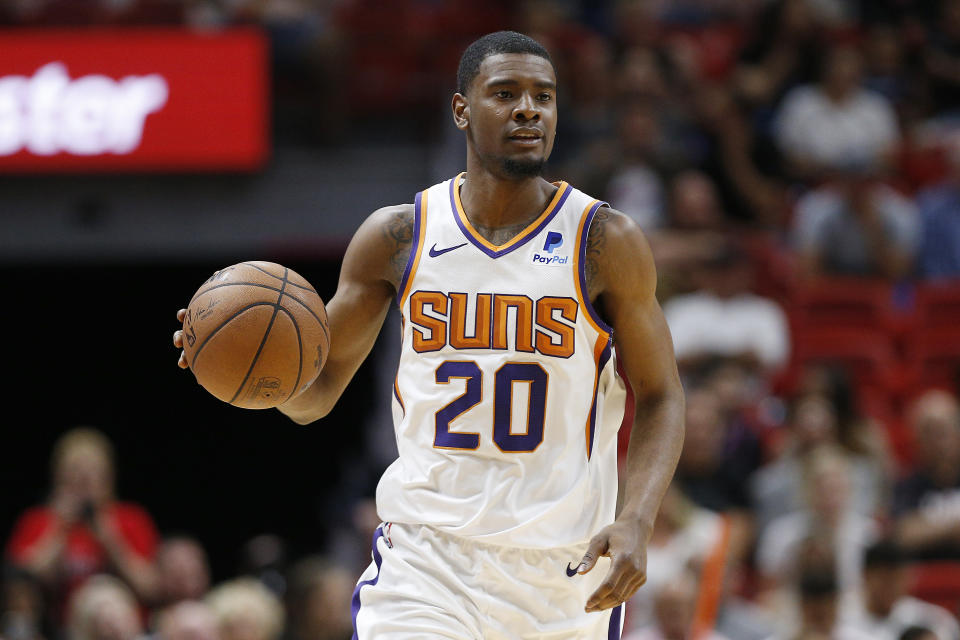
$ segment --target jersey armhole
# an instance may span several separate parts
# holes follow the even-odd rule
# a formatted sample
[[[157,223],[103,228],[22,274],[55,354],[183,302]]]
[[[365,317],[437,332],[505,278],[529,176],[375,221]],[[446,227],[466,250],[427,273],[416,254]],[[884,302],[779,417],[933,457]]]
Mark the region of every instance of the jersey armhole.
[[[425,234],[426,220],[427,191],[416,193],[415,200],[414,223],[410,253],[398,290],[397,303],[401,311],[402,311],[410,287],[418,267],[423,246],[423,239]]]
[[[587,246],[590,226],[598,209],[609,204],[599,200],[594,200],[584,209],[577,232],[577,250],[575,255],[574,272],[575,286],[580,306],[586,311],[588,320],[595,330],[611,339],[614,329],[604,322],[590,301],[587,287],[585,270]]]

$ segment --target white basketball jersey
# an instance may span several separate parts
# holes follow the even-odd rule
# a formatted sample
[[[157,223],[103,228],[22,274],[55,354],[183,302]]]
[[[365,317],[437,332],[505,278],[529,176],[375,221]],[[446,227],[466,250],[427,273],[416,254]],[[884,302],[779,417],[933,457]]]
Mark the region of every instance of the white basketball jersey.
[[[392,404],[399,457],[386,471],[377,489],[378,512],[384,521],[431,525],[449,533],[488,542],[530,548],[558,547],[583,543],[614,519],[617,494],[617,433],[624,414],[625,386],[617,375],[611,333],[589,303],[583,270],[589,224],[601,203],[561,181],[547,209],[521,233],[504,245],[493,245],[475,231],[465,214],[458,194],[463,174],[416,195],[413,245],[398,297],[403,323],[402,348]]]

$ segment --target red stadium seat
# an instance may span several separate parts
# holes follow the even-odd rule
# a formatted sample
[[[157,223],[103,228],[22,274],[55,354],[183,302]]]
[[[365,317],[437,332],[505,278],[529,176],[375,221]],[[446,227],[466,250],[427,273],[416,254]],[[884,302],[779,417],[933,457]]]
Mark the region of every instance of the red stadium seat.
[[[824,278],[812,282],[799,284],[794,290],[791,297],[791,316],[800,330],[834,328],[847,328],[861,330],[867,328],[879,331],[892,330],[896,325],[893,309],[893,288],[887,281],[857,278]]]
[[[937,387],[958,391],[958,382],[960,382],[960,325],[949,326],[930,329],[920,328],[912,333],[906,346],[907,370],[911,395],[915,395],[928,388]]]
[[[794,348],[793,359],[794,369],[811,364],[838,364],[847,370],[862,396],[871,392],[885,392],[895,388],[897,383],[899,366],[890,336],[886,332],[864,328],[857,329],[849,327],[825,328],[803,328],[794,332]]]
[[[960,280],[948,280],[923,283],[918,286],[916,292],[916,322],[918,330],[956,329],[960,323]]]
[[[914,566],[914,583],[910,593],[916,597],[940,606],[955,614],[960,606],[960,561],[927,561]]]

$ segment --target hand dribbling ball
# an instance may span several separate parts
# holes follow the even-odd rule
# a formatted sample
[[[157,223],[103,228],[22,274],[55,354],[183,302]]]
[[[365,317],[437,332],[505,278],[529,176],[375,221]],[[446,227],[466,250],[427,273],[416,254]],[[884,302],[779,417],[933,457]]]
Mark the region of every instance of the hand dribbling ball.
[[[243,262],[217,271],[198,289],[188,305],[183,324],[183,349],[186,360],[200,385],[220,400],[241,408],[262,409],[278,406],[311,385],[323,366],[330,349],[330,339],[325,306],[313,287],[302,277],[286,267],[270,262]]]

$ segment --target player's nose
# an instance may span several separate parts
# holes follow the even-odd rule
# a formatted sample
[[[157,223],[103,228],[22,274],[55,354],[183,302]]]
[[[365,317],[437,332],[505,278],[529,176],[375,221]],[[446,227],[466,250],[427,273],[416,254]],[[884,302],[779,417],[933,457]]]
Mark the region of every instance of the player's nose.
[[[515,107],[513,115],[515,120],[522,121],[539,120],[540,116],[539,107],[536,101],[530,94],[524,94]]]

